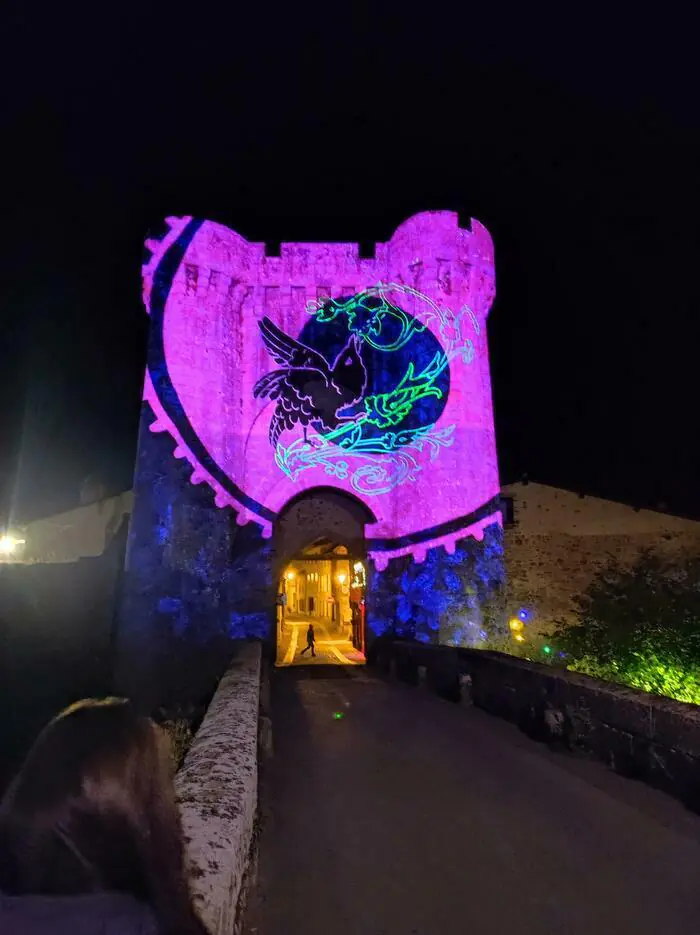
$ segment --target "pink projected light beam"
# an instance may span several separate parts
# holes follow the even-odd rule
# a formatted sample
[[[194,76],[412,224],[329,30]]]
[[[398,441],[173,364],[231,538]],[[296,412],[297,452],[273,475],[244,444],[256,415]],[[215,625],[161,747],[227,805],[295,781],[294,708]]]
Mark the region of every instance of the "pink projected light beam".
[[[175,443],[174,457],[186,459],[193,469],[191,483],[211,486],[217,507],[232,506],[240,526],[254,520],[269,538],[276,515],[301,491],[331,485],[364,501],[378,520],[367,528],[370,556],[381,571],[392,557],[409,554],[421,562],[429,549],[440,545],[453,552],[457,541],[470,534],[481,540],[485,526],[502,521],[497,506],[484,514],[484,506],[495,503],[499,490],[485,322],[494,296],[493,246],[489,234],[477,220],[464,231],[453,212],[429,212],[407,219],[388,242],[377,244],[374,259],[360,259],[357,244],[282,244],[279,258],[266,256],[264,244],[251,243],[222,225],[170,217],[164,239],[145,243],[153,255],[143,269],[143,297],[148,312],[154,312],[154,276],[162,293],[167,263],[173,266],[158,319],[164,364],[156,382],[148,371],[143,395],[156,416],[150,430],[169,433]],[[308,322],[337,319],[348,327],[346,350],[357,347],[364,362],[378,346],[389,362],[399,346],[408,363],[402,378],[380,392],[364,379],[343,396],[341,357],[335,357],[308,343]],[[425,399],[441,399],[436,421],[417,427],[403,417]],[[329,393],[356,405],[323,422],[316,414]],[[411,348],[428,337],[438,353],[428,362],[411,359]],[[274,433],[270,429],[276,412],[284,417]],[[176,411],[165,403],[175,394],[180,404]]]

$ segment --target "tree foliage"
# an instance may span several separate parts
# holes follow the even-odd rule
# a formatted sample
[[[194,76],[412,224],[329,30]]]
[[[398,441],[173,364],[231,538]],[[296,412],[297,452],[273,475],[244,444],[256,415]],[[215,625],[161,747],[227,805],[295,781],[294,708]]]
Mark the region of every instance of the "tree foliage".
[[[613,561],[595,578],[588,589],[577,600],[580,623],[574,626],[560,626],[554,635],[558,650],[565,652],[569,668],[595,676],[623,683],[646,691],[700,704],[700,554],[669,559],[653,552],[644,552],[632,567],[626,568]]]

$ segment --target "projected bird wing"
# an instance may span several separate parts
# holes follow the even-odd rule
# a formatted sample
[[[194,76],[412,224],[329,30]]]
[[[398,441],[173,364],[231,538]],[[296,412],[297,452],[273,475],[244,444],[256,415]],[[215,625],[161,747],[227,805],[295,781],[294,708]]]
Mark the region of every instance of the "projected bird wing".
[[[330,368],[328,363],[322,355],[304,345],[287,335],[276,326],[269,318],[265,317],[259,322],[259,326],[263,340],[268,351],[277,364],[293,368],[312,368],[328,374]]]
[[[320,417],[315,404],[317,394],[324,391],[328,385],[326,377],[317,370],[309,368],[288,370],[281,383],[281,390],[277,395],[277,405],[270,425],[269,438],[274,447],[283,431],[292,429],[297,424],[307,426]]]

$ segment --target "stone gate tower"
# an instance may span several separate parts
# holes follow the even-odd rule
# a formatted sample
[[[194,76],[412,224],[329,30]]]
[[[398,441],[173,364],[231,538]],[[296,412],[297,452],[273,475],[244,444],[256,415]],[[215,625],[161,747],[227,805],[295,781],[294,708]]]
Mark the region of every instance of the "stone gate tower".
[[[169,218],[164,237],[146,243],[151,255],[143,270],[144,299],[151,326],[119,644],[123,688],[161,702],[168,692],[194,692],[225,659],[227,641],[247,637],[272,638],[277,580],[287,557],[274,530],[291,503],[322,498],[324,490],[358,506],[368,564],[367,619],[368,639],[389,629],[421,639],[474,644],[482,640],[494,616],[489,609],[501,578],[499,485],[485,322],[494,296],[493,245],[487,230],[476,220],[464,230],[453,212],[428,212],[411,217],[369,258],[361,258],[356,244],[282,244],[278,256],[219,224],[188,218]]]

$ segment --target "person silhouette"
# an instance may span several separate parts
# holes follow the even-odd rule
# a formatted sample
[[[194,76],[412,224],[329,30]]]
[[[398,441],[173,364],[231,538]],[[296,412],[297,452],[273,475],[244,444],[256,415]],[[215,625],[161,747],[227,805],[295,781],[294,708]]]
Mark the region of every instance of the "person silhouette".
[[[0,803],[0,931],[20,935],[94,935],[99,932],[123,935],[207,935],[207,930],[197,914],[188,883],[183,839],[172,776],[172,760],[167,737],[150,719],[141,716],[125,701],[114,698],[79,702],[66,709],[43,730]]]
[[[306,634],[307,640],[307,645],[301,653],[302,657],[310,648],[312,657],[316,657],[315,648],[315,633],[313,624],[309,624],[309,627]]]

